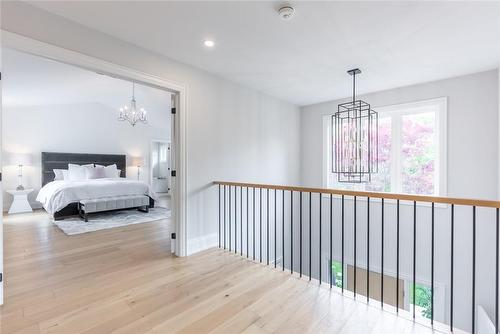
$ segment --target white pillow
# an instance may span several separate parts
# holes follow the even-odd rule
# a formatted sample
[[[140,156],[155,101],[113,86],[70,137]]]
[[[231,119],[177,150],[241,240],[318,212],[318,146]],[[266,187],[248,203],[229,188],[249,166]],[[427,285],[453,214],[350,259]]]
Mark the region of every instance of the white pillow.
[[[53,169],[54,175],[55,175],[54,179],[55,181],[58,180],[64,180],[63,172],[66,170],[60,169]]]
[[[93,168],[88,168],[86,169],[86,173],[87,179],[94,179],[105,178],[105,168],[102,166],[97,166]]]
[[[116,178],[120,178],[121,172],[121,170],[117,169],[116,172]]]
[[[67,170],[62,170],[63,180],[69,180],[69,171]]]
[[[96,167],[104,167],[105,178],[116,178],[120,176],[120,170],[117,169],[117,165],[115,164],[107,166],[105,166],[105,167],[101,165],[96,165]]]
[[[68,164],[68,177],[70,181],[76,181],[85,180],[87,179],[86,172],[87,167],[79,166],[81,165],[72,164]]]

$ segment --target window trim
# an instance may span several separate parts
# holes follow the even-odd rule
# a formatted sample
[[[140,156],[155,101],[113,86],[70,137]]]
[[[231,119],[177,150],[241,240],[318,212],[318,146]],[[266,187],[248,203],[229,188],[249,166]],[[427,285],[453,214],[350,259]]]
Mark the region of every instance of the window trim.
[[[436,160],[436,170],[438,171],[435,176],[435,191],[434,196],[447,196],[447,160],[448,156],[447,143],[447,121],[448,105],[447,97],[441,97],[430,99],[376,107],[373,108],[379,113],[379,118],[383,117],[386,115],[396,114],[399,116],[393,118],[398,124],[392,124],[392,144],[395,151],[400,151],[399,145],[401,140],[395,139],[401,137],[401,120],[402,116],[426,111],[423,109],[429,106],[438,106],[438,110],[436,113],[436,124],[438,130],[435,139],[438,144],[438,157]],[[329,188],[329,179],[331,163],[330,155],[331,137],[330,119],[333,114],[324,114],[322,117],[322,125],[323,129],[322,138],[323,149],[322,166],[322,182],[324,188]],[[392,159],[391,170],[400,170],[401,162],[400,154],[396,159]],[[394,173],[391,177],[391,184],[401,184],[399,173]],[[395,191],[391,191],[391,193],[402,193],[397,188]],[[401,111],[402,108],[407,110]]]

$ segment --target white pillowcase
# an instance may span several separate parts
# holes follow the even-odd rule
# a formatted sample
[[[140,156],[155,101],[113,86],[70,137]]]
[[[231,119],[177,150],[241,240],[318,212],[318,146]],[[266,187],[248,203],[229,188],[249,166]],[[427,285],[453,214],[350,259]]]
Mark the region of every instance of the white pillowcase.
[[[105,167],[101,165],[96,165],[96,167],[104,167],[104,170],[105,178],[119,178],[120,176],[121,170],[118,170],[116,164],[112,164],[114,165],[105,166]]]
[[[74,164],[68,164],[68,179],[71,181],[75,181],[86,180],[87,176],[86,169],[90,167],[91,166],[86,165],[86,167]]]
[[[105,168],[101,166],[97,166],[95,167],[86,169],[86,173],[87,179],[94,179],[105,178]]]
[[[64,180],[64,177],[63,172],[66,170],[60,169],[53,169],[54,175],[55,175],[54,179],[55,181],[60,180]]]

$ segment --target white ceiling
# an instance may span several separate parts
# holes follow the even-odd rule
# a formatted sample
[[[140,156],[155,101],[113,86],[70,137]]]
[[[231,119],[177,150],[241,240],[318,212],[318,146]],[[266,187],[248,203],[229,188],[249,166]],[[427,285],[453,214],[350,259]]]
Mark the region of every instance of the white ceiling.
[[[304,105],[349,96],[351,81],[345,70],[356,67],[363,69],[358,85],[360,93],[386,89],[497,68],[500,61],[500,2],[430,2],[426,1],[400,2],[338,2],[292,1],[297,11],[292,21],[282,21],[275,12],[277,2],[255,1],[200,1],[158,1],[154,2],[134,1],[31,1],[33,5],[113,36],[205,70],[252,88],[300,105]],[[207,37],[217,42],[215,48],[210,50],[202,45]]]
[[[4,48],[2,52],[3,77],[2,98],[2,104],[5,108],[14,107],[42,106],[49,105],[67,105],[85,103],[100,103],[117,111],[121,106],[130,103],[132,92],[132,84],[127,81],[121,80],[50,60]],[[170,93],[146,86],[136,85],[136,98],[138,107],[143,107],[150,112],[169,112],[170,104]]]

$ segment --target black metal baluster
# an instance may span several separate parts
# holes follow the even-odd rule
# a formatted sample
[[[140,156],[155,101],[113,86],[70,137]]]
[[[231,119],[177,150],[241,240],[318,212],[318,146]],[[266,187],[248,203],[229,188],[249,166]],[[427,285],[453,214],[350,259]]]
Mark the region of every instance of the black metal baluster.
[[[313,193],[309,192],[309,281],[311,281],[312,277],[312,194]]]
[[[274,193],[274,268],[278,267],[277,266],[277,191],[275,188]]]
[[[246,194],[247,192],[246,201],[246,233],[247,231],[246,236],[246,253],[247,259],[249,256],[249,187],[246,187]]]
[[[321,266],[322,240],[322,195],[323,194],[319,193],[319,240],[319,285],[321,285],[322,281],[322,270]]]
[[[243,256],[243,187],[240,187],[240,256]]]
[[[431,236],[431,325],[433,324],[434,318],[434,259],[435,227],[435,204],[436,203],[432,202],[431,211],[432,215],[431,220],[431,229],[432,227]]]
[[[496,252],[495,273],[496,271],[495,277],[496,275],[495,284],[495,333],[498,333],[499,312],[498,308],[499,304],[499,238],[500,240],[499,231],[499,208],[496,208],[496,244],[495,242],[496,247],[495,248]]]
[[[223,230],[224,234],[223,237],[224,245],[224,249],[226,249],[226,185],[224,185],[223,188],[224,189],[223,193],[224,197],[223,204],[223,215],[224,219],[223,220],[224,226]]]
[[[452,204],[451,207],[451,244],[450,273],[450,332],[453,332],[453,314],[454,286],[454,204]]]
[[[381,308],[383,308],[384,304],[384,206],[385,202],[383,197],[381,200]]]
[[[341,224],[342,228],[341,235],[341,249],[342,247],[341,254],[341,258],[342,266],[341,271],[342,283],[342,287],[341,289],[343,294],[344,290],[344,195],[342,195],[341,212]]]
[[[234,253],[237,254],[237,186],[235,186],[234,191],[234,236],[235,242]]]
[[[332,238],[333,232],[332,228],[333,222],[333,196],[334,195],[330,194],[330,231],[329,236],[330,242],[330,258],[329,262],[330,282],[330,288],[334,287],[333,286],[333,275],[332,270],[333,252],[333,248],[332,243],[333,245]]]
[[[285,220],[285,190],[282,190],[282,271],[286,270],[285,269],[285,238],[284,234]]]
[[[370,197],[367,197],[367,273],[366,292],[367,302],[369,302],[369,292],[370,292],[369,288],[370,268]]]
[[[267,265],[269,265],[269,188],[267,188],[266,191],[266,195],[267,207],[266,205],[267,214],[266,223],[267,221],[266,227],[267,225],[267,231],[266,235],[267,241],[266,253],[267,259]]]
[[[415,305],[416,307],[416,253],[416,201],[414,201],[413,204],[413,285],[412,289],[413,295],[413,318],[415,321],[416,310]]]
[[[229,216],[229,223],[228,227],[229,231],[228,235],[229,239],[228,248],[231,253],[231,220],[232,222],[231,215],[231,185],[229,185],[229,195],[228,202],[229,208],[228,212]]]
[[[253,222],[253,231],[252,235],[253,241],[253,245],[252,249],[253,253],[253,261],[255,261],[255,186],[253,189],[253,216],[252,214]]]
[[[290,254],[291,258],[290,263],[290,270],[292,275],[293,273],[293,192],[291,189],[290,194],[290,223],[291,221],[290,228],[291,233],[290,240]]]
[[[354,288],[354,297],[356,297],[357,279],[357,261],[356,257],[357,239],[357,196],[354,196],[354,245],[353,249],[354,255],[354,268],[353,272],[354,282],[353,284]]]
[[[396,266],[397,270],[396,290],[396,311],[398,314],[399,310],[399,231],[400,211],[400,202],[398,198],[397,203],[397,247]]]
[[[219,194],[218,201],[218,207],[219,211],[218,222],[218,247],[221,248],[221,186],[219,183],[218,188],[218,196]]]
[[[475,295],[476,291],[475,287],[476,271],[475,273],[476,263],[476,206],[473,206],[473,246],[472,279],[472,334],[476,333],[475,332]]]
[[[262,188],[259,188],[259,262],[262,263]]]
[[[300,271],[299,269],[300,275],[301,278],[302,276],[302,208],[302,190],[299,194],[299,226],[300,230],[299,237],[299,245],[300,249],[299,256],[299,265]]]

